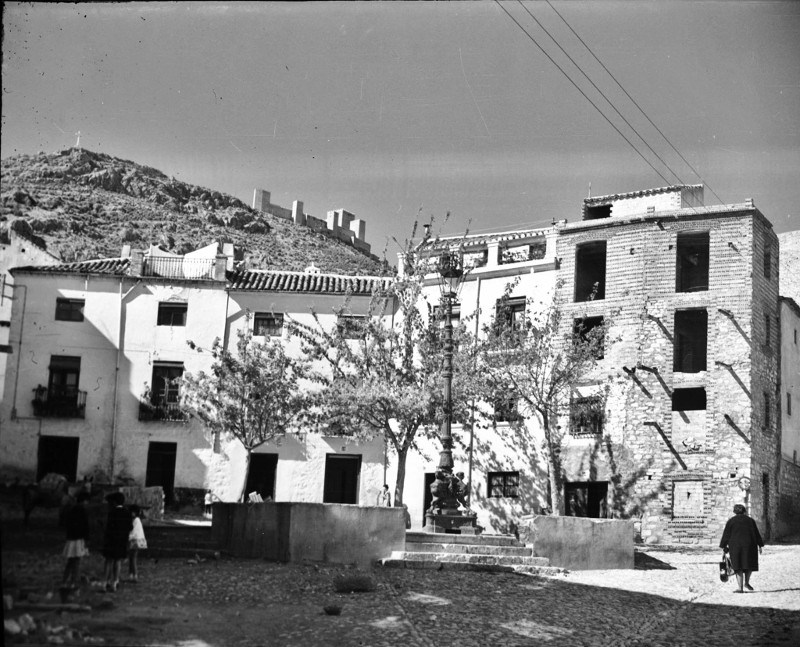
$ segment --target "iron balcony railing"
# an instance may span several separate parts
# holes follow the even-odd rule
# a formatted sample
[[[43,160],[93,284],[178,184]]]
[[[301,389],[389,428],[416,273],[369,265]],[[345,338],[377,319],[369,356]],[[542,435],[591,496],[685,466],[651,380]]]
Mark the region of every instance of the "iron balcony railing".
[[[79,390],[75,387],[68,387],[48,388],[40,386],[34,389],[34,398],[32,402],[35,417],[83,418],[85,418],[87,392]]]
[[[139,421],[185,422],[187,418],[186,412],[182,409],[178,403],[163,403],[155,404],[149,401],[140,401],[139,410]]]
[[[215,279],[215,259],[199,259],[179,257],[149,257],[145,256],[141,276],[192,279]]]

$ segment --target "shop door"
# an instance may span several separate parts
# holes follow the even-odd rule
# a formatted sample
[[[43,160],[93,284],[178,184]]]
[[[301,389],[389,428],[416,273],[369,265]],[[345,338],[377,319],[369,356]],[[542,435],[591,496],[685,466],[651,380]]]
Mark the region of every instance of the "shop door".
[[[275,499],[275,489],[276,471],[278,460],[278,454],[260,453],[255,454],[251,454],[249,471],[245,493],[247,495],[254,491],[258,493],[264,501]]]
[[[38,446],[37,483],[47,474],[52,473],[60,474],[67,478],[70,483],[74,483],[77,479],[77,468],[79,445],[79,438],[75,437],[47,436],[40,436]]]
[[[171,504],[174,499],[173,495],[177,447],[177,443],[155,442],[150,442],[148,450],[145,487],[160,486],[164,489],[165,504]]]
[[[337,503],[356,504],[358,500],[358,488],[362,455],[328,454],[326,458],[323,498],[323,503]]]

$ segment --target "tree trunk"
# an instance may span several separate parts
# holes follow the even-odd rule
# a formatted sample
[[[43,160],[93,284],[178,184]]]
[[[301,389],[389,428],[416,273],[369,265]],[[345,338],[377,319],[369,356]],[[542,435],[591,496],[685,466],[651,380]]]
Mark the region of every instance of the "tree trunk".
[[[240,502],[246,502],[246,490],[249,474],[252,450],[251,448],[245,448],[246,450],[244,477],[241,493],[239,499]]]
[[[547,449],[548,473],[550,488],[550,500],[551,514],[559,517],[562,513],[561,468],[560,453],[558,456],[551,433],[549,420],[546,412],[542,416]]]
[[[399,506],[403,505],[403,494],[406,469],[406,461],[408,448],[403,448],[398,450],[397,463],[397,476],[395,488],[394,505]]]

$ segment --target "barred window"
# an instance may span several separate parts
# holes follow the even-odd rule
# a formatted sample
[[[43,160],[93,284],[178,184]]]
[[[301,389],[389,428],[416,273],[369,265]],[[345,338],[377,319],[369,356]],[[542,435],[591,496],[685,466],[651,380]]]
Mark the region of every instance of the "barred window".
[[[341,335],[346,339],[361,339],[364,335],[364,328],[367,318],[365,315],[340,315],[337,322]]]
[[[586,397],[573,398],[570,403],[570,432],[572,436],[591,435],[601,434],[603,430],[604,415],[602,398],[598,396],[590,396]]]
[[[508,471],[504,472],[488,472],[488,481],[487,496],[491,498],[499,498],[503,497],[516,498],[519,496],[519,471]]]

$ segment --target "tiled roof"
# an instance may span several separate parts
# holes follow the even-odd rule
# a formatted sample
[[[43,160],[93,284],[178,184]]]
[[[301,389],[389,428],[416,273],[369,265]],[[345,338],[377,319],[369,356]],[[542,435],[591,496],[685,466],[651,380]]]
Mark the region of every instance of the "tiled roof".
[[[248,290],[303,293],[368,295],[378,289],[386,289],[392,282],[392,278],[350,276],[286,271],[246,270],[228,274],[229,290]]]
[[[113,258],[109,259],[100,259],[44,266],[30,266],[13,268],[13,271],[41,273],[96,274],[118,276],[126,275],[130,264],[130,258]]]
[[[583,200],[584,204],[588,204],[601,203],[621,199],[639,197],[679,191],[685,188],[700,188],[705,186],[701,184],[693,185],[682,185],[671,185],[666,187],[662,187],[609,195],[588,197]]]

